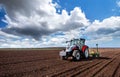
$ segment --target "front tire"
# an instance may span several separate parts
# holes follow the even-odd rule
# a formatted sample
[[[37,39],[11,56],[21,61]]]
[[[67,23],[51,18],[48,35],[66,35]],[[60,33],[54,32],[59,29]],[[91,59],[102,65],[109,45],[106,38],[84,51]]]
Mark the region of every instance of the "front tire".
[[[76,51],[73,51],[73,59],[77,61],[79,61],[81,59],[81,55],[79,51],[78,50],[74,50]]]

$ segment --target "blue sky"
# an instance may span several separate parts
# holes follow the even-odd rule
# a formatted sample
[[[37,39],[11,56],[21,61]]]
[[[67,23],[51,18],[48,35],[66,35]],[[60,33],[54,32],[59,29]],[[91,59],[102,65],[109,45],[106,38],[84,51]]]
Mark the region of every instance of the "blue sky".
[[[120,0],[46,0],[42,2],[38,0],[30,0],[32,1],[26,0],[28,4],[29,5],[24,4],[24,1],[19,1],[13,0],[8,4],[7,0],[4,0],[0,1],[0,38],[4,38],[0,40],[3,44],[1,47],[22,47],[22,43],[28,45],[25,47],[33,47],[36,43],[38,45],[34,47],[39,47],[50,46],[65,46],[64,42],[73,38],[76,38],[83,37],[87,39],[87,43],[90,47],[94,47],[95,43],[99,43],[101,47],[119,47],[120,45],[120,22],[119,24],[120,18]],[[85,28],[84,32],[81,28]],[[4,42],[6,41],[4,39],[5,39],[9,42]],[[18,43],[19,41],[19,45],[15,45]],[[3,19],[4,20],[6,21],[4,23]],[[11,46],[8,45],[11,44]],[[82,30],[82,35],[81,33]],[[59,43],[54,43],[57,42]],[[32,44],[34,45],[29,45]]]
[[[1,5],[0,8],[1,6],[0,12],[0,27],[5,27],[7,24],[1,20],[1,19],[5,19],[4,15],[6,14],[4,9]]]
[[[61,9],[59,10],[65,9],[69,12],[75,8],[76,6],[81,8],[82,10],[86,15],[86,17],[92,21],[96,20],[96,19],[100,20],[104,20],[102,19],[107,18],[111,16],[119,15],[120,14],[116,11],[113,11],[113,9],[117,9],[116,10],[118,9],[116,4],[116,0],[53,0],[53,2],[58,2],[58,4],[62,7],[58,9]]]

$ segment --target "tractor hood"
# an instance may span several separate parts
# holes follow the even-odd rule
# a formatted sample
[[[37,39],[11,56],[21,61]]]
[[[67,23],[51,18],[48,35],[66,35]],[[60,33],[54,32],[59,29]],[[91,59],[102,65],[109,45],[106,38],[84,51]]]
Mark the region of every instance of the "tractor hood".
[[[77,45],[73,45],[69,47],[66,47],[66,52],[71,52],[71,51],[79,49]]]

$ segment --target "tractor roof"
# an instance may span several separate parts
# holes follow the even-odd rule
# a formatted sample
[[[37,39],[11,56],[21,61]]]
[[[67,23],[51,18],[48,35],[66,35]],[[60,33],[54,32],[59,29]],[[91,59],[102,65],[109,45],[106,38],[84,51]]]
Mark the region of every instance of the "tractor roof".
[[[86,40],[84,38],[80,38],[80,40]]]
[[[74,39],[70,40],[70,41],[77,40],[84,40],[85,42],[85,39],[83,38],[79,38],[81,39]],[[69,41],[68,41],[68,42],[69,42]]]
[[[71,39],[74,40],[86,40],[83,38],[79,38],[81,39]]]
[[[85,39],[83,38],[79,38],[81,39],[73,39],[69,41],[65,41],[67,42],[65,43],[70,42],[74,40],[81,40],[85,41]]]

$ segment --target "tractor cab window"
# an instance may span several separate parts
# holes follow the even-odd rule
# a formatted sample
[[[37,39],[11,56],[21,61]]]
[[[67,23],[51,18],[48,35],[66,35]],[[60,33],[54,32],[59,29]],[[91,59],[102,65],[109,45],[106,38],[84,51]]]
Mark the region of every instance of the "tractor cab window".
[[[85,41],[83,40],[81,40],[80,43],[82,45],[84,45]]]
[[[71,39],[70,45],[74,45],[74,41],[72,40]]]
[[[71,45],[74,45],[75,43],[75,41],[73,39],[71,42]]]
[[[79,41],[81,42],[79,43],[83,45],[85,43],[83,41]]]
[[[78,44],[78,40],[71,40],[71,44],[69,45],[77,45]]]
[[[70,41],[66,41],[66,42],[68,46],[68,47],[74,45],[82,45],[80,46],[84,45],[85,41],[85,40],[74,39]]]

